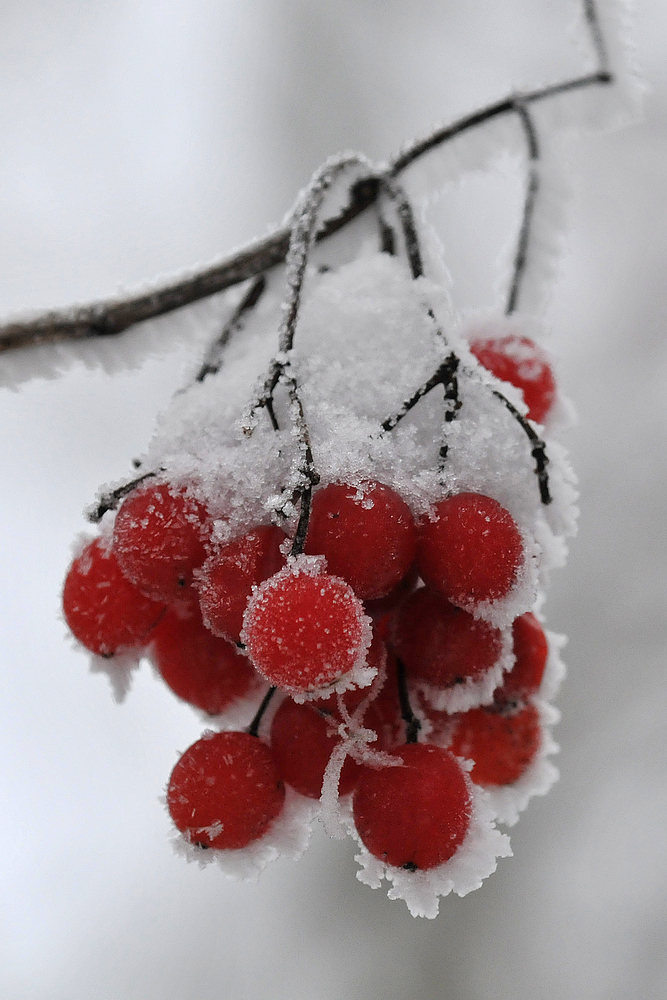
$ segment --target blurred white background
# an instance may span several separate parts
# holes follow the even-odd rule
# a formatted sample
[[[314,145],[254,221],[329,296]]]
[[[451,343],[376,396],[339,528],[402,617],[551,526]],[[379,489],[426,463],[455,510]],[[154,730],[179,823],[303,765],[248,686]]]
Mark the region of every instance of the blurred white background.
[[[568,438],[582,485],[581,526],[567,569],[555,577],[546,610],[550,628],[567,633],[570,674],[560,698],[561,781],[546,799],[535,800],[512,835],[514,853],[478,893],[444,900],[437,921],[414,921],[405,906],[356,882],[352,847],[318,835],[303,861],[272,864],[257,885],[228,883],[214,868],[201,872],[171,854],[169,822],[158,799],[176,757],[201,731],[200,721],[142,669],[124,706],[113,704],[105,677],[89,675],[85,656],[73,650],[59,616],[60,589],[72,539],[85,525],[81,513],[100,483],[122,477],[150,438],[156,413],[166,405],[190,356],[187,346],[114,378],[76,366],[58,381],[33,380],[16,393],[0,390],[2,676],[0,680],[0,994],[8,1000],[330,1000],[478,1000],[667,997],[667,694],[665,600],[666,511],[667,265],[667,11],[662,0],[638,0],[634,33],[643,70],[651,85],[643,122],[619,133],[581,137],[570,146],[572,196],[562,265],[548,313],[564,391],[576,401],[581,421]],[[386,157],[417,133],[511,91],[577,72],[581,59],[565,30],[571,8],[565,0],[246,0],[245,4],[188,0],[5,0],[0,9],[0,312],[86,300],[223,253],[277,223],[317,163],[340,148],[361,148],[374,157]],[[446,192],[438,214],[459,304],[491,304],[495,251],[508,241],[501,174]]]

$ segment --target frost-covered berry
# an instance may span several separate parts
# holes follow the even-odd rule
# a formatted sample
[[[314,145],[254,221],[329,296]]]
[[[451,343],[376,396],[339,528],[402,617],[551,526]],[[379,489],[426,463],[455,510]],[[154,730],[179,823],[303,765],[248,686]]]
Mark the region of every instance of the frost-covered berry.
[[[418,528],[417,565],[422,579],[454,604],[470,611],[480,604],[498,600],[507,596],[516,582],[524,555],[521,533],[508,511],[493,498],[472,492],[464,492],[441,499],[420,522]]]
[[[204,735],[183,754],[172,771],[167,790],[167,804],[173,822],[190,843],[220,849],[240,849],[261,837],[282,810],[285,793],[271,750],[256,737],[244,732],[222,732]]]
[[[141,647],[150,631],[156,624],[165,610],[164,605],[145,597],[123,574],[113,551],[102,539],[97,538],[87,544],[82,552],[72,563],[66,577],[63,590],[63,610],[68,626],[78,641],[93,653],[107,657],[123,649]]]
[[[123,501],[115,521],[113,536],[113,547],[123,572],[143,593],[166,602],[181,599],[192,583],[194,569],[202,565],[206,557],[205,543],[210,533],[206,508],[184,490],[163,483],[140,486]]]
[[[272,721],[270,743],[282,779],[301,794],[311,798],[320,798],[325,771],[332,753],[342,739],[336,733],[336,726],[333,718],[324,714],[311,704],[298,704],[287,697],[279,707]],[[344,795],[351,791],[359,776],[361,768],[352,758],[347,757],[342,768],[339,784],[339,794]]]
[[[370,853],[391,866],[413,870],[431,869],[448,861],[462,844],[470,825],[472,810],[471,794],[462,768],[449,751],[432,745],[415,743],[388,751],[393,756],[402,760],[402,765],[374,769],[366,766],[354,792],[353,803],[354,823],[360,838]]]
[[[514,665],[504,678],[503,683],[493,695],[497,703],[509,702],[524,698],[537,692],[541,685],[548,656],[548,642],[544,631],[535,615],[529,612],[515,619],[512,626],[513,639]]]
[[[163,679],[177,696],[211,715],[217,715],[229,706],[232,701],[247,694],[259,680],[247,657],[243,656],[229,641],[213,635],[204,625],[196,612],[185,615],[175,607],[169,610],[150,635],[153,661]]]
[[[541,731],[539,714],[535,706],[529,703],[523,707],[500,711],[496,709],[480,708],[473,709],[461,715],[456,722],[450,749],[457,756],[465,758],[474,762],[470,775],[473,782],[483,786],[501,786],[516,782],[531,764],[541,746]]]
[[[306,554],[326,556],[328,572],[347,581],[363,601],[385,597],[397,586],[410,569],[415,556],[416,536],[415,524],[409,507],[395,491],[378,482],[366,482],[358,486],[333,483],[316,492],[313,498],[305,550]]]
[[[203,618],[208,628],[216,634],[238,643],[243,623],[243,616],[252,588],[275,574],[284,565],[285,560],[279,548],[286,536],[278,527],[271,525],[259,526],[217,550],[205,563],[196,583]]]
[[[312,692],[329,687],[344,676],[364,667],[372,633],[361,603],[347,582],[323,572],[322,561],[306,556],[301,556],[290,561],[288,566],[259,587],[249,602],[244,618],[242,637],[254,666],[269,682],[293,694]]]
[[[509,335],[501,337],[474,337],[469,348],[481,364],[499,379],[513,385],[522,391],[528,410],[529,418],[539,423],[543,423],[554,401],[556,393],[556,384],[546,353],[529,338],[516,335]]]
[[[392,641],[398,655],[405,665],[410,678],[423,681],[438,688],[444,688],[462,682],[467,678],[476,679],[493,667],[502,653],[503,641],[502,632],[455,606],[430,587],[424,587],[414,592],[401,606],[392,623]]]

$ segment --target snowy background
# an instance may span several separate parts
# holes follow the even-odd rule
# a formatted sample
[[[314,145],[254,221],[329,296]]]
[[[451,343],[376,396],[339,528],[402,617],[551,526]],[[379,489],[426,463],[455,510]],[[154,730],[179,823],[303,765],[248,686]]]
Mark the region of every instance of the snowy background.
[[[651,85],[643,121],[620,133],[582,137],[570,146],[571,222],[549,313],[563,388],[575,400],[581,420],[568,439],[582,484],[581,527],[567,569],[555,577],[547,606],[549,627],[569,634],[569,678],[560,697],[561,781],[545,800],[535,800],[512,835],[514,853],[478,893],[444,901],[437,921],[414,921],[405,906],[356,882],[351,846],[319,835],[301,863],[276,862],[255,886],[226,882],[216,869],[198,870],[172,855],[160,794],[177,754],[199,735],[201,723],[143,668],[125,705],[113,705],[105,677],[89,675],[85,656],[73,650],[59,616],[60,587],[73,537],[85,527],[81,513],[100,483],[123,476],[151,436],[155,414],[167,404],[190,354],[186,346],[113,378],[76,365],[58,381],[36,380],[0,395],[2,675],[0,679],[0,994],[8,1000],[330,1000],[526,998],[610,1000],[667,996],[667,693],[665,600],[666,524],[667,260],[667,11],[662,0],[638,0],[635,31],[639,60]],[[4,1],[0,8],[0,313],[90,299],[224,252],[277,223],[319,160],[350,146],[382,158],[431,126],[505,95],[515,84],[532,87],[581,65],[565,33],[569,4],[552,0],[247,0],[220,4],[210,0]],[[518,190],[508,169],[445,192],[435,214],[460,304],[493,304],[493,261],[507,241]]]

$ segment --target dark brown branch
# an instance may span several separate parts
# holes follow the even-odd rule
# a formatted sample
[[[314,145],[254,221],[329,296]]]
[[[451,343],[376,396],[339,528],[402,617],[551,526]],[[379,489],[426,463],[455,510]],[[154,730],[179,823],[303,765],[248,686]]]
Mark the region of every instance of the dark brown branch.
[[[286,226],[194,274],[156,287],[152,291],[121,300],[101,301],[92,304],[42,313],[30,320],[15,320],[0,326],[0,352],[31,346],[117,335],[136,323],[162,315],[224,290],[268,270],[285,261],[289,246],[290,230]],[[502,115],[516,112],[517,96],[511,96],[445,127],[414,143],[389,162],[388,175],[394,178],[425,154],[467,131]],[[347,225],[376,201],[380,187],[377,176],[369,176],[352,185],[350,200],[337,216],[326,221],[320,228],[315,238],[320,241]],[[612,82],[612,75],[604,68],[597,72],[521,95],[520,102],[527,105],[573,90]]]

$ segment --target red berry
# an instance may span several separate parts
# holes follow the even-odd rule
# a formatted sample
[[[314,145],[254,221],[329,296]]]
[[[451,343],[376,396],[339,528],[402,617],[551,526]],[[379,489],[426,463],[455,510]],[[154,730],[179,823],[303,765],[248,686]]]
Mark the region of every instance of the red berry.
[[[310,517],[305,552],[312,555],[320,554],[326,556],[328,572],[347,581],[362,600],[369,600],[384,597],[397,586],[410,569],[415,556],[416,532],[411,511],[403,499],[393,490],[379,482],[366,482],[360,486],[332,483],[314,494]]]
[[[335,731],[336,725],[331,723],[327,717],[311,704],[298,704],[287,697],[281,704],[274,717],[271,730],[271,746],[280,773],[284,781],[304,796],[317,799],[321,796],[324,773],[332,753],[341,740]],[[339,785],[339,794],[344,795],[351,791],[357,781],[361,768],[349,755],[343,764]]]
[[[481,603],[505,598],[515,583],[523,558],[523,544],[519,529],[507,510],[492,498],[479,494],[466,492],[447,497],[435,504],[430,516],[422,519],[418,528],[417,564],[421,577],[425,582],[438,590],[452,603],[467,610],[471,610]]]
[[[448,861],[462,844],[470,824],[472,805],[468,785],[461,767],[449,751],[429,744],[409,744],[387,752],[403,761],[403,765],[378,769],[365,768],[354,793],[353,808],[355,826],[363,843],[372,855],[394,867],[418,870],[433,868]]]
[[[183,754],[172,771],[167,791],[167,803],[173,822],[191,843],[220,849],[239,849],[260,838],[282,810],[284,801],[284,787],[271,752],[259,739],[244,732],[223,732],[203,736]]]
[[[397,613],[392,626],[392,640],[397,653],[405,665],[409,677],[424,681],[436,687],[443,688],[462,682],[467,678],[476,679],[493,667],[502,653],[502,632],[456,607],[431,588],[425,587],[414,592],[403,604]]]
[[[450,748],[455,755],[474,761],[471,777],[475,783],[485,786],[500,786],[510,784],[518,780],[532,762],[541,745],[541,736],[539,715],[535,706],[529,704],[520,709],[501,712],[497,710],[482,708],[473,709],[461,715],[458,719]]]
[[[177,608],[171,608],[151,634],[151,648],[155,664],[165,682],[177,696],[211,715],[218,715],[235,699],[246,695],[258,679],[247,657],[241,655],[233,644],[212,634],[204,625],[197,613],[184,617]]]
[[[140,648],[149,632],[164,613],[164,605],[146,597],[123,575],[113,550],[98,538],[88,543],[81,554],[73,561],[65,580],[63,592],[63,610],[68,626],[76,638],[93,653],[109,657],[122,648]]]
[[[214,633],[235,642],[239,641],[243,623],[243,616],[252,588],[275,574],[286,563],[279,547],[287,536],[277,527],[266,525],[258,527],[216,551],[205,563],[197,583],[202,614],[207,627]]]
[[[522,391],[528,410],[529,418],[542,424],[554,401],[556,392],[555,380],[546,354],[529,338],[516,335],[508,335],[503,337],[476,337],[470,344],[471,351],[481,364],[501,380],[510,383]]]
[[[526,697],[538,691],[541,685],[548,656],[548,644],[546,636],[537,618],[529,612],[515,619],[512,627],[513,633],[513,651],[516,658],[515,664],[505,676],[502,686],[497,689],[494,696],[497,703],[509,702]]]
[[[181,598],[192,582],[193,570],[202,565],[206,557],[205,543],[210,531],[205,507],[185,491],[166,484],[153,484],[136,489],[122,503],[114,524],[113,547],[123,572],[143,593],[167,602]]]
[[[364,661],[366,648],[370,640],[370,627],[363,613],[363,606],[350,587],[342,580],[326,574],[308,557],[302,556],[262,585],[250,600],[244,619],[243,638],[255,667],[270,683],[293,693],[314,691],[331,685]]]

